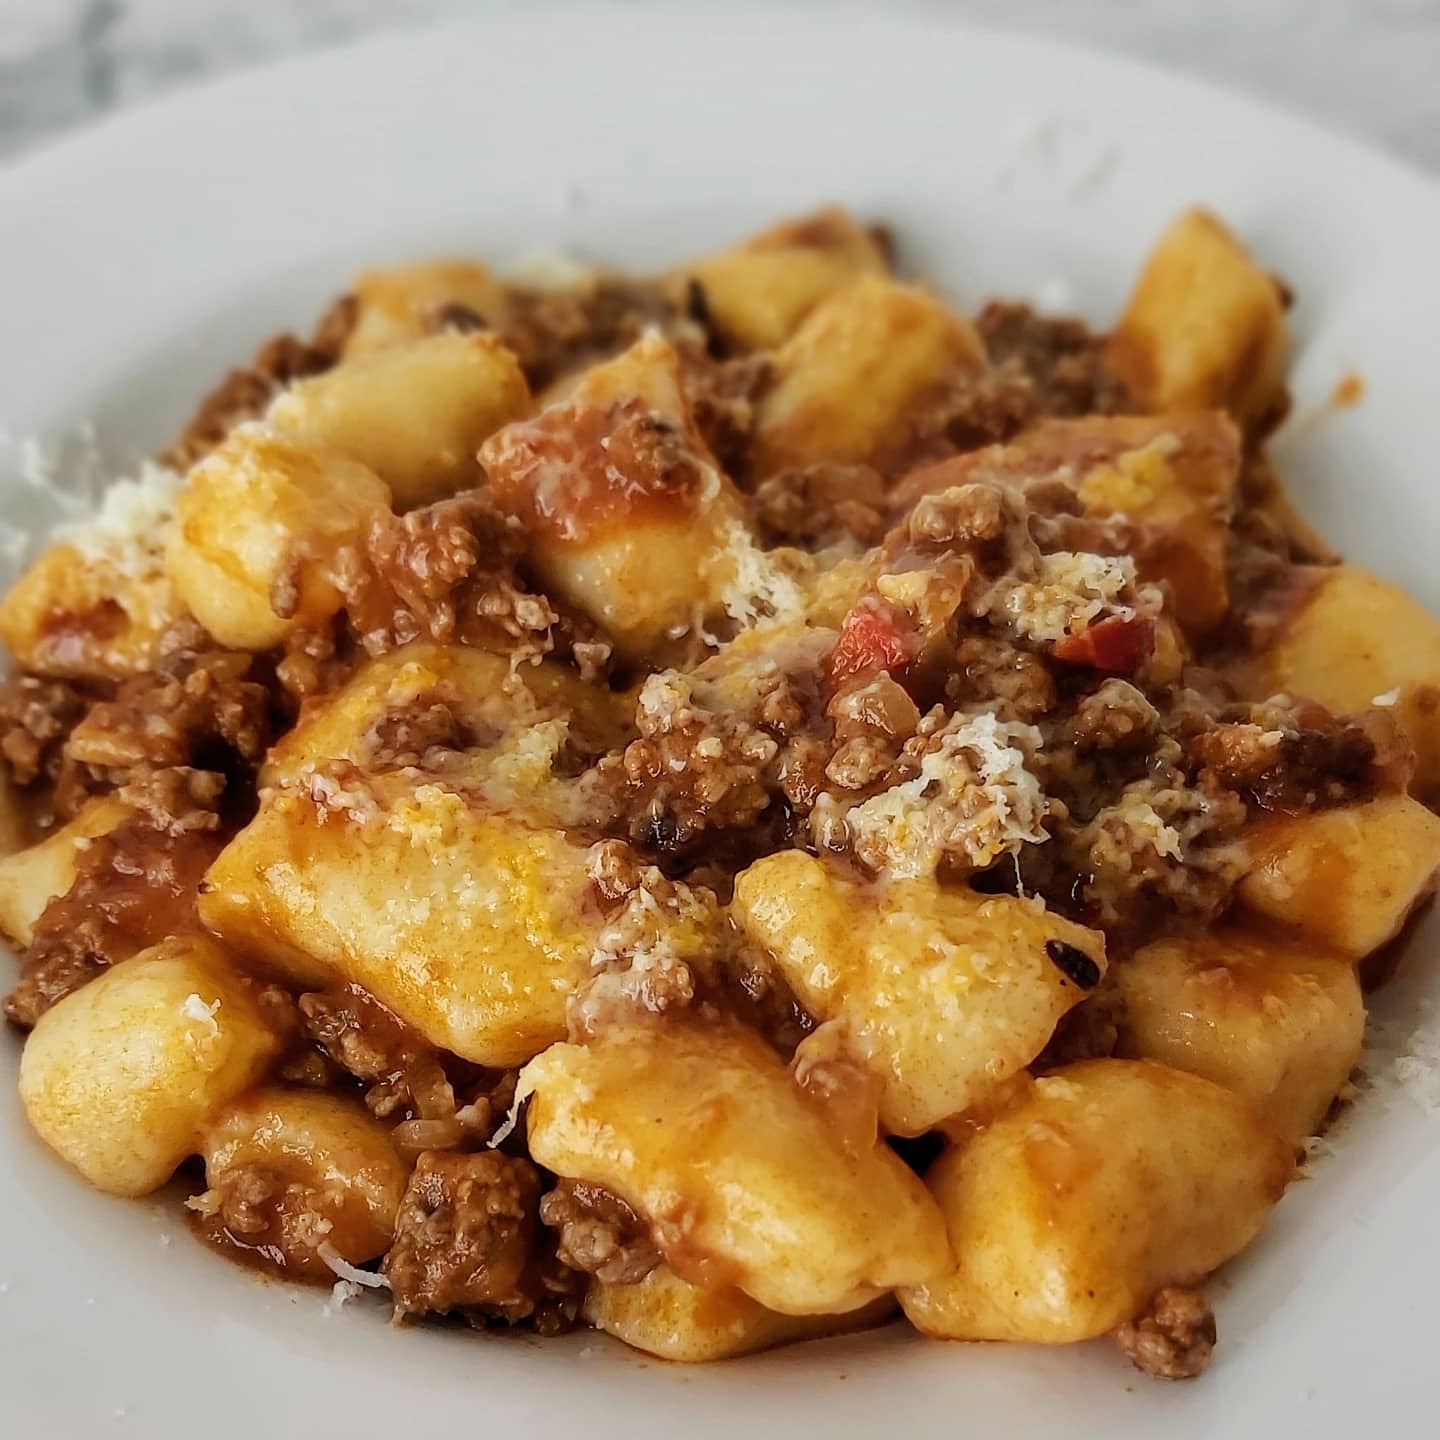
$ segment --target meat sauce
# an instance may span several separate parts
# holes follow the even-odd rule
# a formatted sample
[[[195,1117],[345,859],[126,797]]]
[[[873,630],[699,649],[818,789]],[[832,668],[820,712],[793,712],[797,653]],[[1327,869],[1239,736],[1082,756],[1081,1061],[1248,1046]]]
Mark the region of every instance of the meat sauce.
[[[633,725],[591,727],[572,705],[545,779],[573,787],[569,838],[594,845],[586,922],[602,936],[568,1018],[574,1035],[606,1013],[608,962],[655,949],[654,914],[724,909],[741,868],[790,846],[824,857],[860,886],[884,882],[889,830],[866,836],[861,820],[902,794],[933,807],[939,881],[1043,901],[1059,915],[1103,931],[1114,964],[1157,934],[1193,932],[1224,916],[1263,820],[1403,791],[1413,757],[1383,716],[1341,717],[1292,696],[1255,704],[1236,698],[1247,657],[1291,624],[1325,567],[1274,520],[1276,488],[1250,456],[1251,441],[1224,415],[1127,417],[1128,393],[1106,362],[1106,339],[1077,322],[994,301],[977,317],[991,369],[938,386],[917,409],[903,445],[863,467],[820,464],[753,479],[748,459],[755,410],[771,378],[769,357],[728,353],[694,287],[682,306],[663,285],[603,282],[580,298],[517,289],[496,316],[440,305],[435,326],[497,329],[512,340],[533,384],[566,386],[570,396],[485,442],[486,485],[400,516],[379,513],[344,555],[296,545],[276,589],[277,615],[305,576],[324,571],[342,606],[265,656],[227,654],[184,625],[162,639],[154,671],[125,680],[17,674],[0,698],[0,748],[20,811],[66,818],[101,796],[131,807],[125,822],[79,851],[73,884],[41,913],[4,1012],[21,1029],[98,973],[164,937],[196,930],[205,870],[263,800],[259,769],[273,742],[371,659],[421,638],[564,667],[634,715]],[[697,1286],[733,1285],[737,1269],[693,1243],[689,1200],[644,1217],[619,1193],[547,1172],[527,1154],[513,1070],[488,1069],[437,1048],[356,984],[304,987],[255,979],[282,1050],[273,1074],[286,1085],[337,1095],[385,1126],[409,1176],[383,1247],[365,1258],[402,1316],[443,1316],[557,1333],[575,1323],[589,1284],[639,1284],[662,1263]],[[533,543],[581,549],[695,519],[721,492],[769,548],[786,545],[851,583],[804,638],[747,669],[742,636],[708,659],[686,670],[617,663],[599,626],[547,595],[533,573]],[[620,1003],[740,1017],[785,1059],[807,1040],[798,1088],[849,1149],[875,1143],[879,1082],[845,1055],[814,1051],[816,1024],[774,966],[721,923],[704,957],[617,989]],[[370,1216],[281,1163],[217,1163],[190,1203],[195,1234],[226,1257],[288,1280],[333,1284],[336,1254],[365,1251]],[[973,797],[949,798],[961,721],[982,715],[1028,745],[1046,842],[1004,846],[981,865],[958,839]],[[282,335],[208,396],[169,454],[191,464],[292,380],[338,363],[357,316],[354,300],[342,301],[308,342]],[[468,756],[515,739],[499,726],[469,727],[428,691],[373,721],[364,769],[454,786]],[[1144,1369],[1177,1376],[1204,1368],[1215,1328],[1202,1299],[1172,1286],[1126,1328],[1120,1342]],[[1087,997],[1062,1023],[1034,1070],[1114,1049],[1116,995],[1084,950],[1052,940],[1048,961]],[[618,398],[568,383],[577,367],[635,340],[654,322],[678,337],[682,369],[651,394]],[[60,671],[84,662],[116,616],[104,608],[49,618],[43,652]],[[1027,1160],[1058,1191],[1078,1186],[1105,1157],[1034,1135]],[[1310,871],[1304,905],[1321,912],[1337,878],[1321,864]],[[940,1143],[932,1133],[892,1147],[922,1172]],[[976,1110],[946,1123],[952,1140],[982,1130],[989,1116]],[[1371,984],[1389,976],[1399,940],[1367,962]]]

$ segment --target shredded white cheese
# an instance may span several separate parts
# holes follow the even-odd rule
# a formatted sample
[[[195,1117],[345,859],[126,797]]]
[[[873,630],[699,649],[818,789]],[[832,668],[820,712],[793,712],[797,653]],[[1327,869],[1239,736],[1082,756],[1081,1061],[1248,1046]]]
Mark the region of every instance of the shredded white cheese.
[[[902,879],[932,874],[943,856],[962,857],[978,869],[1025,843],[1043,843],[1048,837],[1042,825],[1047,805],[1040,781],[1028,767],[1028,758],[1043,742],[1035,726],[999,721],[986,711],[970,717],[956,716],[937,733],[938,746],[922,758],[920,773],[851,809],[844,819],[854,850],[868,865]]]
[[[322,1242],[316,1249],[316,1253],[323,1263],[344,1282],[349,1282],[358,1287],[373,1289],[390,1289],[390,1282],[382,1275],[360,1269],[350,1263],[328,1242]]]
[[[1417,1035],[1409,1052],[1398,1057],[1393,1066],[1394,1077],[1404,1089],[1426,1109],[1440,1111],[1440,1034],[1431,1033]]]
[[[1440,1015],[1432,1002],[1423,1001],[1400,1015],[1385,1019],[1373,1011],[1369,1017],[1366,1039],[1366,1067],[1364,1087],[1391,1104],[1399,1097],[1405,1097],[1429,1110],[1440,1111]]]
[[[92,516],[57,527],[53,538],[71,545],[89,558],[108,560],[128,575],[138,579],[152,579],[163,569],[165,544],[174,519],[175,504],[183,476],[170,468],[145,461],[135,477],[116,480],[104,490],[99,510]]]
[[[335,1310],[342,1309],[345,1305],[359,1296],[362,1292],[362,1287],[354,1281],[341,1279],[336,1281],[331,1291],[331,1298],[322,1308],[322,1313],[327,1316]]]
[[[182,1012],[187,1019],[205,1027],[205,1039],[213,1039],[219,1035],[220,1027],[214,1017],[222,1005],[219,998],[208,1004],[196,993],[191,992],[183,1003]]]
[[[517,1086],[515,1094],[504,1121],[496,1130],[487,1143],[487,1148],[494,1149],[503,1143],[515,1129],[519,1119],[521,1108],[532,1092],[533,1086],[523,1080]]]
[[[733,520],[723,532],[722,566],[729,572],[719,597],[725,611],[741,628],[751,626],[762,620],[786,621],[799,618],[804,612],[804,598],[798,585],[755,540],[748,528],[738,520]]]
[[[1182,860],[1182,840],[1179,832],[1164,820],[1151,804],[1138,802],[1123,808],[1119,815],[1130,832],[1148,839],[1158,854],[1177,860]]]
[[[506,273],[506,278],[514,283],[540,290],[553,291],[576,290],[593,283],[597,275],[596,269],[572,252],[554,249],[531,252],[521,257]]]
[[[988,612],[1006,619],[1018,634],[1038,642],[1053,642],[1083,629],[1103,611],[1130,612],[1120,600],[1135,583],[1134,561],[1128,556],[1104,556],[1083,552],[1058,551],[1041,557],[1039,571],[1033,579],[1019,580],[999,588],[989,601]]]

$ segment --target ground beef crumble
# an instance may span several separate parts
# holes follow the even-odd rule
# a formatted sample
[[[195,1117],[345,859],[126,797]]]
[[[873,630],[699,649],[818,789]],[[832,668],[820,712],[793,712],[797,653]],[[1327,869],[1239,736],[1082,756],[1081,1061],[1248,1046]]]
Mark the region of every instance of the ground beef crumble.
[[[5,1018],[18,1027],[30,1029],[48,1008],[110,966],[169,936],[197,928],[195,902],[202,876],[222,846],[214,827],[176,824],[168,800],[162,802],[161,823],[143,809],[110,833],[94,838],[76,854],[75,879],[68,891],[52,900],[35,924],[32,941],[21,954],[19,981],[4,1001]]]
[[[11,677],[0,691],[0,752],[15,783],[25,788],[38,780],[55,780],[61,765],[64,747],[69,735],[86,711],[88,701],[79,689],[69,682],[45,679],[21,673]]]
[[[558,1257],[568,1266],[608,1283],[633,1284],[645,1278],[661,1261],[660,1253],[650,1236],[649,1227],[624,1200],[597,1184],[563,1179],[541,1199],[539,1213],[542,1222],[558,1231]]]
[[[602,276],[592,283],[568,290],[513,287],[507,292],[504,316],[498,324],[501,338],[516,355],[535,392],[582,366],[622,351],[653,325],[703,342],[702,334],[667,286],[657,283]]]
[[[310,1283],[332,1283],[335,1271],[325,1262],[323,1249],[329,1241],[333,1224],[326,1211],[337,1198],[307,1183],[289,1179],[271,1166],[259,1163],[233,1165],[214,1177],[211,1187],[188,1203],[201,1234],[219,1248],[238,1250],[266,1270]]]
[[[156,671],[122,682],[112,698],[92,704],[64,742],[59,794],[62,811],[72,813],[85,795],[128,784],[138,786],[146,777],[168,769],[231,771],[260,763],[272,735],[269,688],[251,677],[255,664],[250,656],[223,651],[183,649],[163,656]],[[195,795],[194,782],[170,786],[170,793]],[[143,793],[157,796],[162,792],[146,785]]]
[[[410,1179],[397,1216],[395,1239],[381,1265],[390,1285],[398,1316],[462,1312],[479,1321],[529,1322],[542,1333],[557,1333],[575,1322],[585,1278],[559,1261],[539,1221],[540,1173],[530,1161],[491,1151],[478,1154],[422,1154]]]
[[[702,834],[725,830],[744,830],[755,825],[772,802],[780,747],[773,737],[741,716],[710,710],[696,699],[689,679],[672,670],[650,676],[637,700],[636,723],[640,735],[620,752],[601,759],[582,781],[602,802],[635,843],[654,851],[678,853],[692,847]]]
[[[1154,1297],[1144,1313],[1116,1328],[1114,1337],[1122,1352],[1140,1370],[1150,1376],[1168,1379],[1194,1378],[1208,1367],[1217,1336],[1214,1314],[1204,1296],[1197,1291],[1177,1286],[1162,1288]]]
[[[751,509],[760,539],[768,546],[788,545],[810,551],[836,547],[863,550],[879,542],[888,528],[886,486],[880,471],[864,465],[816,464],[799,469],[783,470],[768,476],[756,486],[751,498]]]
[[[1035,412],[1048,418],[1123,413],[1129,401],[1123,383],[1108,371],[1103,360],[1106,338],[1073,318],[1044,316],[1022,303],[992,301],[983,308],[976,322],[992,364],[1001,367],[1016,365],[1031,385]]]
[[[490,1071],[440,1051],[402,1022],[361,987],[351,984],[333,990],[308,992],[299,996],[296,1038],[311,1045],[337,1070],[362,1085],[365,1103],[375,1117],[396,1124],[395,1138],[403,1150],[456,1149],[480,1145],[489,1140],[504,1118],[514,1095],[515,1071]],[[287,1063],[304,1076],[308,1054],[302,1045],[293,1047]]]

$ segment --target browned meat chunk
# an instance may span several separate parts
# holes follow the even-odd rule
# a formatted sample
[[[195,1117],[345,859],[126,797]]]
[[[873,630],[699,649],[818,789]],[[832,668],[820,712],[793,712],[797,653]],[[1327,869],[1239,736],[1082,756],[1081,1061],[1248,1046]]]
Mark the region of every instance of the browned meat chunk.
[[[614,1284],[633,1284],[645,1278],[660,1262],[661,1256],[650,1236],[649,1227],[623,1199],[600,1186],[562,1178],[554,1189],[541,1198],[539,1214],[543,1223],[558,1230],[558,1253],[561,1260],[574,1269]]]
[[[486,1315],[514,1322],[533,1316],[540,1298],[536,1269],[540,1176],[531,1162],[492,1151],[479,1154],[427,1153],[421,1156],[408,1184],[397,1219],[395,1240],[383,1263],[383,1272],[390,1282],[397,1311],[403,1314],[440,1314],[476,1308]]]
[[[16,783],[25,787],[42,778],[53,779],[60,764],[62,748],[70,733],[85,711],[86,701],[72,684],[19,674],[11,678],[0,691],[0,752]]]
[[[1196,1291],[1171,1285],[1157,1292],[1146,1312],[1118,1327],[1114,1333],[1117,1344],[1136,1367],[1148,1375],[1168,1379],[1194,1378],[1207,1368],[1217,1336],[1214,1314],[1203,1295]]]
[[[1124,411],[1128,398],[1123,383],[1102,364],[1106,339],[1073,318],[1042,316],[1026,305],[993,300],[982,310],[977,322],[992,364],[1003,367],[1010,363],[1020,369],[1033,387],[1034,405],[1040,415],[1061,417]]]
[[[141,813],[108,834],[96,838],[77,856],[75,880],[68,891],[52,900],[36,924],[32,942],[22,956],[19,981],[4,1002],[4,1014],[11,1023],[28,1030],[51,1005],[99,974],[103,969],[158,941],[196,925],[195,904],[198,885],[222,844],[214,830],[158,821]],[[186,802],[157,800],[159,807]],[[160,772],[172,779],[181,772]]]

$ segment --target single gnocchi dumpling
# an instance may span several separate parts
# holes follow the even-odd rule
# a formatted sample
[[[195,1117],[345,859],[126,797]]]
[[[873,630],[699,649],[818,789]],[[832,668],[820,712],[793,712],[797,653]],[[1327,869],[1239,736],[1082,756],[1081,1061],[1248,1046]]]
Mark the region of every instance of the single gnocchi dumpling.
[[[626,738],[631,703],[607,688],[584,683],[574,670],[548,659],[514,668],[506,657],[468,646],[418,641],[363,663],[342,687],[305,711],[299,723],[273,746],[259,774],[262,786],[292,785],[324,762],[345,761],[367,770],[381,761],[392,767],[407,762],[417,764],[433,746],[455,750],[455,763],[470,778],[499,797],[511,769],[511,793],[522,789],[519,769],[527,747],[541,760],[548,745],[571,743],[584,753],[600,753]],[[524,798],[535,815],[547,813],[546,799],[560,784],[541,766],[524,784]],[[504,797],[519,802],[518,792]]]
[[[76,879],[76,858],[91,841],[115,830],[133,815],[131,808],[113,797],[99,797],[88,802],[73,819],[45,839],[0,859],[0,932],[21,947],[32,944],[34,928],[51,901],[67,893]]]
[[[343,352],[346,360],[419,339],[451,324],[467,329],[478,323],[494,324],[506,302],[505,286],[487,266],[465,259],[441,258],[417,263],[362,271],[351,286],[356,315]]]
[[[941,1338],[1059,1343],[1091,1339],[1136,1316],[1160,1287],[1197,1282],[1253,1240],[1294,1173],[1293,1145],[1260,1121],[1248,1101],[1210,1081],[1147,1061],[1096,1060],[1065,1067],[1040,1078],[972,1137],[944,1153],[926,1178],[948,1223],[954,1266],[946,1276],[900,1292],[901,1305],[917,1328]]]
[[[0,601],[0,639],[23,668],[36,674],[68,679],[119,680],[149,670],[156,661],[162,636],[184,616],[184,607],[165,569],[165,547],[173,526],[173,508],[180,477],[162,466],[146,465],[137,478],[118,481],[109,488],[101,512],[84,527],[67,527],[66,537],[50,543]]]
[[[1252,867],[1239,884],[1239,899],[1251,911],[1279,923],[1298,936],[1358,961],[1395,938],[1412,912],[1433,891],[1440,868],[1440,818],[1411,797],[1391,794],[1366,803],[1292,816],[1275,816],[1255,826],[1248,843]]]
[[[870,274],[818,304],[774,355],[776,380],[760,404],[754,444],[755,467],[759,475],[823,462],[863,463],[902,439],[918,404],[946,382],[983,369],[986,363],[983,343],[968,320],[924,291]]]
[[[666,1016],[664,1022],[607,1028],[584,1045],[555,1044],[523,1069],[517,1094],[527,1096],[530,1151],[539,1163],[565,1177],[598,1183],[626,1201],[647,1223],[669,1266],[694,1284],[732,1284],[769,1309],[792,1315],[834,1314],[857,1309],[896,1285],[917,1283],[942,1271],[947,1256],[942,1224],[921,1183],[874,1134],[844,1136],[814,1101],[802,1095],[779,1058],[759,1035],[735,1023]]]
[[[801,1045],[799,1062],[838,1049],[881,1081],[880,1121],[892,1132],[914,1136],[979,1103],[1041,1053],[1061,1017],[1100,982],[1106,967],[1104,937],[1047,911],[1042,902],[942,886],[932,878],[899,879],[871,886],[843,876],[813,857],[792,849],[757,861],[737,879],[732,914],[743,933],[770,955],[799,1000],[824,1025]]]
[[[1296,1144],[1315,1131],[1361,1058],[1366,1013],[1358,980],[1349,958],[1325,951],[1309,941],[1293,941],[1231,929],[1157,941],[1140,949],[1113,973],[1121,1001],[1118,1054],[1150,1059],[1205,1077],[1253,1100],[1265,1121]]]
[[[1285,377],[1290,341],[1282,289],[1274,277],[1259,267],[1231,231],[1211,212],[1198,208],[1185,212],[1169,226],[1151,252],[1113,334],[1107,358],[1143,409],[1156,412],[1226,409],[1246,428],[1272,423],[1283,414]]]
[[[388,486],[395,508],[401,512],[445,498],[481,480],[477,453],[482,442],[503,425],[527,413],[530,393],[516,358],[494,334],[451,332],[436,334],[350,360],[315,377],[298,381],[274,400],[266,418],[279,433],[363,464]]]
[[[19,1089],[28,1119],[42,1139],[95,1188],[118,1195],[141,1196],[165,1184],[182,1160],[196,1152],[207,1124],[221,1107],[255,1083],[281,1046],[242,980],[218,945],[197,936],[169,940],[118,964],[58,1002],[39,1019],[21,1054]]]
[[[1346,564],[1311,572],[1309,591],[1270,647],[1247,668],[1248,690],[1257,696],[1283,692],[1308,697],[1341,714],[1358,712],[1377,704],[1391,709],[1415,745],[1417,763],[1412,790],[1424,802],[1440,801],[1440,622],[1403,590],[1358,567]]]
[[[884,1295],[869,1304],[838,1315],[787,1316],[767,1309],[735,1287],[692,1285],[663,1264],[637,1283],[623,1284],[592,1280],[581,1310],[588,1323],[636,1349],[668,1360],[695,1363],[734,1357],[793,1342],[864,1329],[884,1323],[897,1309],[893,1296]]]
[[[591,896],[587,848],[553,827],[534,828],[513,817],[488,811],[449,789],[402,774],[371,776],[357,770],[337,777],[321,772],[306,790],[283,790],[271,797],[210,868],[199,904],[203,921],[236,949],[304,985],[338,977],[357,983],[434,1044],[479,1064],[500,1067],[522,1063],[565,1033],[566,1001],[588,971],[598,921]]]
[[[692,282],[701,286],[707,320],[728,344],[742,350],[770,350],[781,345],[816,305],[864,275],[885,273],[888,259],[874,232],[862,226],[843,208],[829,207],[810,215],[780,222],[731,247],[679,267],[672,277],[681,291]]]
[[[273,433],[257,422],[235,428],[222,443],[191,470],[177,504],[177,527],[168,547],[168,571],[178,594],[194,616],[220,644],[240,650],[265,650],[280,644],[293,628],[321,624],[340,609],[344,598],[332,565],[359,540],[371,520],[389,511],[390,494],[384,483],[362,464]]]
[[[213,1242],[267,1257],[287,1274],[309,1279],[326,1279],[334,1273],[326,1255],[357,1265],[376,1258],[389,1247],[409,1172],[385,1129],[359,1102],[328,1092],[265,1086],[246,1094],[218,1112],[205,1129],[199,1147],[206,1166],[207,1191],[190,1202]]]
[[[707,450],[685,399],[679,356],[670,342],[650,333],[617,358],[587,371],[567,400],[551,406],[534,419],[505,427],[480,452],[495,498],[526,530],[531,558],[549,590],[593,619],[629,658],[652,658],[680,637],[721,617],[745,624],[762,614],[798,610],[802,600],[794,578],[757,546],[745,522],[742,500]]]

